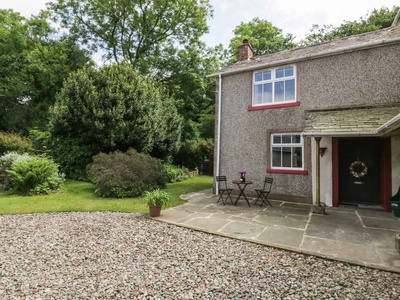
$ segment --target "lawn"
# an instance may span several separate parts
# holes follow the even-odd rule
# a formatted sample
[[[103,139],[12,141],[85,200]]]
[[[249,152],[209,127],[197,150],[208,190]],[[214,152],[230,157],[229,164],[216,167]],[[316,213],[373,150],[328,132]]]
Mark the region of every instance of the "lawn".
[[[19,196],[4,192],[0,192],[0,214],[20,214],[46,212],[88,211],[107,211],[132,212],[144,214],[148,214],[148,209],[147,205],[142,197],[118,199],[114,198],[101,198],[94,195],[94,185],[90,183],[77,181],[67,180],[60,192],[54,194],[38,196]],[[187,201],[180,199],[180,195],[201,190],[207,189],[212,187],[213,178],[205,176],[196,176],[180,182],[167,184],[165,191],[171,195],[171,201],[169,206],[176,206]]]

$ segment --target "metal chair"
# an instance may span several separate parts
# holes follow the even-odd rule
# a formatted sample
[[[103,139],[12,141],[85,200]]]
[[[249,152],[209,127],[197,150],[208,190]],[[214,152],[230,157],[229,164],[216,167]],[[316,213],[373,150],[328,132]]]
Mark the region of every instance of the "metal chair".
[[[267,203],[271,206],[272,206],[268,199],[268,197],[270,193],[273,182],[273,178],[269,177],[266,177],[265,176],[263,189],[255,189],[255,193],[256,192],[258,196],[254,204],[256,204],[260,198],[262,200],[261,207],[264,203],[267,204]]]
[[[227,182],[226,176],[216,176],[216,180],[218,185],[218,189],[219,197],[217,203],[220,201],[222,201],[225,206],[225,204],[228,197],[233,205],[233,201],[231,197],[231,192],[234,190],[230,188],[227,188],[227,185],[226,180]],[[226,196],[224,199],[224,195],[226,194]]]

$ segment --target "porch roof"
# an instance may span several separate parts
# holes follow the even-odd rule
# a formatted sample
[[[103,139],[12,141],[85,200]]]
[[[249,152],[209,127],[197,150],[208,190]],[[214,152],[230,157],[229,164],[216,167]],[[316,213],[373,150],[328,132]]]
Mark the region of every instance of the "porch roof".
[[[396,134],[400,134],[400,104],[394,106],[351,108],[323,110],[314,110],[306,111],[305,124],[305,128],[303,132],[303,136],[357,136],[361,135],[380,136],[390,136]]]

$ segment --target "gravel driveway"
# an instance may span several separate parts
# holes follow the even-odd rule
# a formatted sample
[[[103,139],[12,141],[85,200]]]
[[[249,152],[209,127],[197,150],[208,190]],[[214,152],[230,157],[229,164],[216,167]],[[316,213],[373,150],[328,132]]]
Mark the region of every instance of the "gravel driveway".
[[[0,216],[0,299],[400,299],[400,275],[321,259],[195,231],[152,220],[137,214],[101,212],[97,213],[61,213]]]

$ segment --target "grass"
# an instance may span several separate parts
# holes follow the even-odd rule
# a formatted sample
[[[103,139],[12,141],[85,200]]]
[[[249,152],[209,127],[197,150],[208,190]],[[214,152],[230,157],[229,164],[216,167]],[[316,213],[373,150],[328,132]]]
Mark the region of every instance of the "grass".
[[[144,214],[148,214],[148,208],[143,196],[139,197],[119,199],[115,198],[101,198],[94,195],[94,185],[90,183],[77,181],[67,180],[64,185],[62,190],[55,194],[36,196],[21,196],[12,194],[5,192],[0,192],[0,214],[21,214],[51,212],[63,212],[78,211],[82,212],[103,211],[132,212]],[[180,199],[180,195],[201,190],[207,189],[212,187],[213,178],[204,176],[196,176],[180,182],[167,184],[165,191],[170,194],[170,207],[177,206],[187,201]]]

